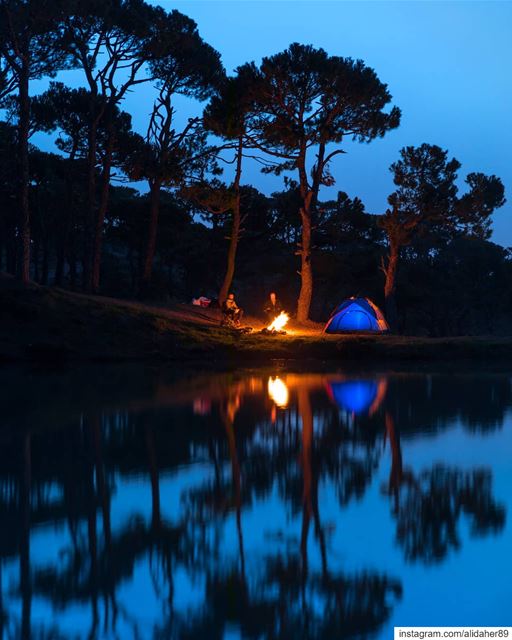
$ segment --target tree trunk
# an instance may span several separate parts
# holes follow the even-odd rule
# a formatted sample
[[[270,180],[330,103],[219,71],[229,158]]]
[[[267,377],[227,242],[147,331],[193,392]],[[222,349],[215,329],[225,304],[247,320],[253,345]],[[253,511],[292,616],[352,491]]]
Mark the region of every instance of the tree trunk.
[[[236,513],[236,522],[238,538],[240,561],[240,569],[242,578],[245,582],[245,557],[241,516],[242,503],[241,484],[241,471],[236,444],[236,440],[234,428],[234,421],[239,405],[239,398],[237,396],[228,398],[226,410],[222,412],[222,417],[228,441],[229,454],[231,462],[232,480],[234,494],[233,496]]]
[[[311,188],[308,183],[305,161],[306,152],[304,147],[299,168],[300,190],[303,203],[300,212],[302,223],[300,255],[301,259],[301,287],[297,305],[297,321],[302,322],[308,321],[313,291],[313,275],[311,262],[312,236],[313,228],[316,224],[318,195],[323,173],[323,164],[325,153],[325,143],[320,143],[316,164],[313,171],[313,182]]]
[[[95,227],[93,249],[91,286],[90,289],[94,292],[99,291],[101,263],[103,233],[104,223],[109,201],[110,181],[113,147],[113,134],[112,123],[109,126],[107,147],[103,164],[101,191],[100,200]]]
[[[59,286],[63,286],[64,282],[64,273],[66,256],[68,253],[68,262],[69,260],[69,242],[72,231],[73,223],[73,184],[69,168],[66,178],[66,196],[67,204],[66,209],[64,229],[57,246],[57,255],[55,277],[55,285]],[[74,156],[69,159],[70,163],[74,160]]]
[[[226,300],[232,285],[236,264],[236,256],[239,238],[240,228],[240,196],[236,195],[233,213],[233,218],[229,246],[228,250],[226,270],[223,282],[218,295],[219,303],[221,304]]]
[[[161,526],[160,490],[159,479],[159,473],[154,434],[153,429],[148,423],[144,423],[144,433],[150,473],[150,477],[152,501],[152,527],[154,532],[160,531]]]
[[[77,283],[77,261],[75,249],[73,248],[68,254],[69,277],[69,281],[70,287],[74,289]]]
[[[313,228],[315,228],[318,224],[318,198],[320,186],[321,185],[324,171],[324,162],[326,145],[325,142],[321,142],[318,149],[317,160],[313,170],[312,194],[310,208],[310,217]]]
[[[21,639],[26,640],[30,639],[32,590],[30,574],[30,533],[31,511],[31,437],[29,434],[25,434],[23,438],[23,457],[20,493],[21,530],[20,541],[20,588],[22,596],[22,610]]]
[[[97,134],[98,120],[94,115],[94,111],[91,107],[91,121],[88,134],[87,169],[87,210],[85,215],[84,234],[83,269],[83,285],[84,289],[89,290],[92,285],[92,243],[93,225],[96,213],[96,168]]]
[[[42,245],[42,263],[41,280],[41,284],[46,285],[48,284],[49,264],[49,242],[45,232],[43,232]]]
[[[63,240],[57,246],[56,262],[56,266],[54,280],[54,285],[61,287],[63,286],[64,278],[64,269],[65,257],[64,250],[65,252]]]
[[[160,201],[161,186],[162,182],[160,178],[155,178],[150,184],[150,217],[148,231],[148,237],[145,255],[143,273],[141,281],[141,293],[146,293],[151,281],[156,247]]]
[[[235,197],[230,241],[228,250],[226,271],[222,285],[218,296],[220,305],[225,301],[232,285],[236,264],[236,256],[240,233],[241,216],[240,207],[240,182],[242,173],[243,143],[243,137],[241,134],[238,141],[236,171],[233,186]]]
[[[85,501],[87,512],[87,526],[88,548],[90,559],[89,567],[88,586],[90,594],[92,614],[92,626],[89,636],[94,638],[97,627],[99,618],[98,611],[98,582],[99,574],[98,551],[97,519],[96,506],[97,502],[94,478],[94,461],[93,446],[90,427],[90,415],[84,416],[84,439],[86,446],[86,471],[85,475],[86,487]]]
[[[390,250],[388,258],[388,262],[385,268],[385,289],[384,287],[386,315],[388,323],[393,331],[397,331],[397,324],[398,318],[395,295],[396,289],[396,278],[399,256],[399,246],[392,242],[390,244]]]
[[[19,141],[20,185],[20,209],[19,234],[21,247],[19,276],[22,282],[26,284],[30,279],[30,222],[29,199],[29,184],[30,180],[29,169],[29,138],[30,116],[29,87],[29,66],[28,53],[22,56],[22,62],[19,83],[19,125],[18,129]]]
[[[388,486],[390,494],[394,497],[394,513],[398,513],[400,488],[402,482],[403,476],[402,453],[401,455],[400,439],[395,427],[394,421],[391,415],[386,411],[385,417],[386,435],[389,441],[392,455],[392,461]]]
[[[301,532],[301,544],[300,542],[302,564],[303,580],[306,579],[308,572],[308,562],[307,547],[309,528],[311,518],[313,510],[312,499],[312,486],[313,482],[312,473],[313,419],[312,408],[308,389],[304,387],[300,387],[298,391],[298,411],[301,417],[302,429],[302,440],[301,463],[303,478],[303,516]]]
[[[314,191],[309,186],[305,162],[306,162],[306,150],[304,146],[301,152],[301,156],[299,164],[299,184],[302,203],[300,210],[301,221],[302,223],[300,248],[297,253],[301,256],[301,268],[300,272],[301,280],[301,286],[297,306],[297,321],[303,322],[308,320],[312,296],[313,286],[313,277],[311,263],[312,211],[312,207],[314,207]]]
[[[37,233],[35,232],[33,242],[32,256],[33,272],[33,278],[35,282],[39,282],[40,280],[39,264],[40,252],[40,239]]]
[[[10,223],[7,235],[6,246],[6,271],[14,276],[16,274],[17,256],[16,228],[16,227]]]
[[[94,451],[94,462],[96,473],[96,483],[97,489],[100,495],[101,501],[104,534],[105,538],[106,548],[110,550],[112,536],[111,533],[111,523],[110,510],[111,506],[110,497],[105,475],[103,460],[103,451],[101,433],[101,414],[94,414],[90,423],[91,433],[90,435]]]
[[[301,247],[299,252],[301,257],[301,269],[300,273],[301,279],[301,286],[297,306],[297,320],[301,322],[308,321],[313,289],[313,277],[311,263],[311,219],[309,207],[303,206],[301,209],[302,228]]]

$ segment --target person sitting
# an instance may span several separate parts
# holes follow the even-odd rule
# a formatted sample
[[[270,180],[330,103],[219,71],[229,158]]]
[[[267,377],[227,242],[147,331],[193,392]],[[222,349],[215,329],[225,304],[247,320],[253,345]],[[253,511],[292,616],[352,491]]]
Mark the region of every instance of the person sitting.
[[[275,292],[271,292],[265,304],[263,309],[269,324],[271,324],[274,320],[282,311],[282,307],[277,297]]]
[[[228,296],[222,305],[222,309],[223,315],[222,324],[226,324],[236,326],[240,326],[240,321],[243,314],[243,311],[237,304],[233,293],[229,293]]]

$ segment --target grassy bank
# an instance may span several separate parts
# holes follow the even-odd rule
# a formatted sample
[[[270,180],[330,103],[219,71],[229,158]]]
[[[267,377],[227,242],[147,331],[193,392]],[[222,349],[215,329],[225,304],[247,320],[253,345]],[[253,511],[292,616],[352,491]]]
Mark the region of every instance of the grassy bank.
[[[93,296],[88,296],[36,285],[24,288],[11,278],[5,276],[0,278],[0,362],[102,361],[106,362],[142,360],[156,362],[162,361],[255,364],[263,364],[274,359],[331,361],[338,363],[360,361],[390,364],[406,361],[512,360],[512,338],[472,337],[429,339],[421,337],[381,336],[324,336],[318,326],[301,327],[292,325],[290,333],[284,336],[265,336],[257,333],[241,334],[220,327],[215,313],[187,305],[175,305],[168,308],[156,308],[140,304]],[[261,327],[254,318],[249,321],[257,330]]]

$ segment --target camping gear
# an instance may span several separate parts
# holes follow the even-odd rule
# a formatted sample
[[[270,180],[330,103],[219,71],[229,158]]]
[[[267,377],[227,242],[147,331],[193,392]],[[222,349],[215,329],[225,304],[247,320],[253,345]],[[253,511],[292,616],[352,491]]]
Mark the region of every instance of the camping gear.
[[[209,307],[211,303],[210,299],[204,296],[200,296],[199,298],[193,298],[192,300],[192,304],[196,306],[207,307]]]
[[[389,327],[381,311],[372,301],[367,298],[361,298],[351,297],[340,304],[332,313],[324,329],[325,333],[365,332],[378,333],[384,333],[389,331]]]

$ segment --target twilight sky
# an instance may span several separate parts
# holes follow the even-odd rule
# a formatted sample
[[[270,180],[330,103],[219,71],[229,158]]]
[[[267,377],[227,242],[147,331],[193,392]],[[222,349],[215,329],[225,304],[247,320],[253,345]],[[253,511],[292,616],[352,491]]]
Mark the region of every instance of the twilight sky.
[[[195,20],[203,37],[221,53],[224,65],[229,72],[242,63],[281,51],[294,41],[321,47],[331,54],[360,58],[376,70],[381,80],[387,83],[395,103],[403,110],[402,123],[399,129],[368,145],[350,145],[348,154],[337,158],[332,167],[337,183],[333,190],[341,189],[362,199],[368,211],[377,213],[385,209],[387,195],[393,188],[388,168],[402,146],[425,142],[439,144],[462,162],[461,177],[472,171],[494,173],[504,180],[509,202],[495,214],[494,241],[512,247],[512,3],[505,1],[453,1],[318,1],[187,0],[179,2],[160,0],[159,4],[168,9],[175,7]],[[245,178],[266,193],[281,187],[282,179],[261,175],[255,166]]]
[[[512,60],[512,1],[432,1],[258,0],[150,0],[168,9],[176,8],[196,21],[203,38],[219,51],[228,73],[247,60],[259,63],[263,56],[279,52],[295,41],[324,48],[330,54],[363,59],[389,87],[394,103],[402,109],[402,124],[398,129],[369,144],[347,144],[347,154],[337,158],[331,167],[337,185],[323,191],[321,198],[334,197],[338,189],[361,198],[369,212],[380,213],[386,209],[386,198],[393,188],[389,167],[403,145],[438,144],[461,162],[461,187],[466,174],[472,171],[492,172],[502,178],[509,202],[495,214],[493,241],[512,247],[512,85],[510,67]],[[152,101],[152,91],[148,85],[140,85],[126,100],[122,108],[132,113],[134,128],[143,132]],[[265,193],[282,189],[284,178],[262,175],[254,164],[246,169],[243,182],[252,184]],[[83,84],[77,71],[62,73],[62,80],[74,85]],[[179,104],[182,117],[199,108],[182,100]]]

